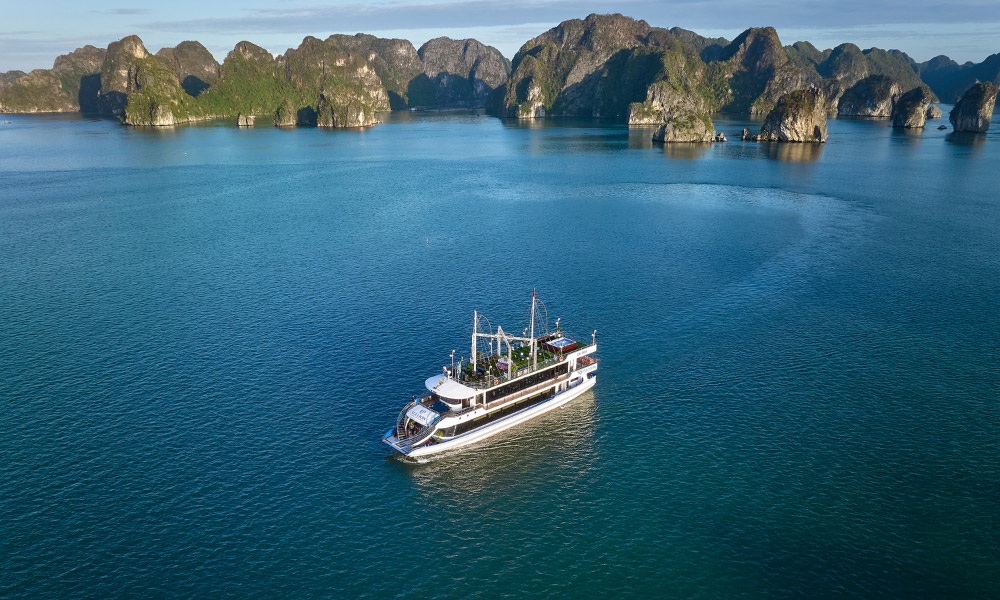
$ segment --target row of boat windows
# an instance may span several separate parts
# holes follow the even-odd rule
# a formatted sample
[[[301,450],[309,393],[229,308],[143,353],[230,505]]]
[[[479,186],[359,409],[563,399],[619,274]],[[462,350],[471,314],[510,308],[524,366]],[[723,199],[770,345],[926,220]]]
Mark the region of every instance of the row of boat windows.
[[[453,437],[483,426],[522,410],[532,407],[551,398],[555,395],[555,390],[553,389],[529,397],[477,418],[442,430],[442,436],[446,438]]]
[[[551,369],[545,370],[511,382],[498,388],[486,392],[486,401],[489,402],[517,392],[532,386],[565,374],[569,372],[569,367],[568,363],[565,362]]]

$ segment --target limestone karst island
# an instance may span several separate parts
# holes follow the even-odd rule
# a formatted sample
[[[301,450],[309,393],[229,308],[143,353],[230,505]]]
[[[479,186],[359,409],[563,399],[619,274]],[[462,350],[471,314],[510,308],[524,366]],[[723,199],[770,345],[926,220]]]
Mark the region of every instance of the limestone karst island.
[[[244,127],[262,119],[281,127],[364,127],[378,124],[380,111],[422,108],[478,108],[501,118],[593,117],[655,128],[652,139],[665,142],[710,142],[718,139],[711,116],[716,113],[759,115],[765,119],[760,131],[743,131],[745,141],[825,142],[827,115],[892,119],[895,128],[920,128],[943,115],[933,102],[957,103],[948,118],[955,132],[986,132],[1000,81],[1000,53],[978,63],[958,64],[943,55],[918,64],[904,52],[844,44],[821,51],[805,40],[783,46],[774,27],[750,28],[734,39],[708,38],[681,28],[664,29],[626,16],[589,14],[588,18],[568,20],[530,40],[509,61],[496,49],[473,40],[433,39],[416,49],[408,40],[334,34],[324,40],[307,36],[298,47],[276,56],[249,41],[240,42],[219,64],[203,45],[193,40],[151,53],[137,36],[129,36],[100,48],[88,45],[55,59],[52,69],[0,74],[0,113],[83,112],[116,117],[131,126],[164,126],[225,117]]]

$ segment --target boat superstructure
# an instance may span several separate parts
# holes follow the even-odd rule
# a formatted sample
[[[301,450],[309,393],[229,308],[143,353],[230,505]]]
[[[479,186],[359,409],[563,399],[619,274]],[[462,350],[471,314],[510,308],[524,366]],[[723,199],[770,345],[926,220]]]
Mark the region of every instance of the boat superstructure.
[[[476,442],[563,405],[593,387],[596,382],[597,359],[596,330],[591,334],[590,344],[580,343],[562,332],[557,318],[555,331],[549,331],[547,309],[533,292],[529,327],[519,337],[506,332],[499,326],[494,330],[488,319],[474,311],[470,359],[454,362],[455,351],[451,352],[452,364],[442,367],[442,373],[427,378],[424,385],[429,392],[416,397],[400,411],[395,424],[381,439],[400,455],[412,459],[456,449]],[[536,335],[536,315],[539,311],[545,315],[541,324],[545,331]],[[479,329],[484,320],[486,328]]]

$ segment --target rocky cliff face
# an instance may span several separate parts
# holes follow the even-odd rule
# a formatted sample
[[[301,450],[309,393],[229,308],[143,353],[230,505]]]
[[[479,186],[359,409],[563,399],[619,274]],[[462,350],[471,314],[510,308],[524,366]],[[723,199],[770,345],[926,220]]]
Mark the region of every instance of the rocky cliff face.
[[[190,95],[195,97],[219,80],[220,66],[209,51],[200,43],[196,41],[185,41],[173,48],[163,48],[155,54],[173,68],[184,90]]]
[[[197,98],[205,113],[223,116],[234,116],[238,113],[249,115],[274,115],[275,124],[281,126],[291,125],[335,127],[360,127],[377,123],[376,111],[389,109],[389,98],[380,78],[366,59],[369,54],[363,39],[331,36],[326,42],[313,37],[306,37],[298,48],[290,49],[276,59],[266,50],[248,42],[240,42],[227,56],[221,67],[219,81]],[[344,50],[344,38],[350,43],[358,42],[353,50]]]
[[[145,126],[168,126],[197,119],[202,116],[202,110],[180,85],[177,74],[167,62],[150,54],[137,36],[130,36],[109,44],[101,70],[101,81],[102,87],[98,105],[102,114],[120,117],[125,124]]]
[[[714,127],[703,98],[686,86],[691,82],[675,81],[664,79],[649,86],[646,99],[643,103],[634,103],[630,106],[629,117],[629,125],[659,125],[652,139],[661,142],[712,142],[714,134]]]
[[[876,48],[871,48],[863,51],[853,44],[842,44],[828,52],[828,58],[816,64],[816,72],[824,79],[817,84],[827,98],[829,111],[839,111],[839,99],[847,90],[862,80],[872,75],[881,75],[894,79],[902,89],[908,90],[923,84],[916,73],[913,61],[903,53],[895,50],[886,51]]]
[[[669,30],[670,34],[686,47],[695,51],[705,63],[719,60],[725,49],[729,45],[730,41],[723,37],[711,38],[703,37],[695,32],[678,27],[674,27]]]
[[[789,59],[797,65],[811,79],[819,78],[818,67],[828,59],[833,51],[829,49],[821,51],[808,41],[798,41],[791,45],[785,47],[785,52]]]
[[[27,74],[20,71],[13,71],[0,75],[0,112],[26,113],[45,112],[96,112],[98,95],[100,90],[100,69],[104,59],[105,50],[88,45],[56,58],[52,69],[39,69]]]
[[[247,114],[272,114],[285,97],[293,100],[297,107],[305,106],[305,101],[300,102],[298,97],[292,97],[293,91],[287,81],[282,63],[278,61],[265,49],[246,41],[236,43],[233,50],[229,52],[220,67],[220,75],[217,82],[198,96],[197,101],[206,114],[233,117],[240,112]]]
[[[289,50],[285,53],[283,62],[288,82],[298,91],[299,95],[316,103],[317,125],[329,127],[358,127],[377,124],[376,111],[389,110],[389,98],[380,78],[363,55],[344,51],[333,43],[324,42],[312,37],[306,37],[298,48]]]
[[[820,91],[812,87],[783,95],[778,101],[775,107],[767,116],[759,134],[754,137],[755,141],[799,142],[825,142],[827,138],[826,102]]]
[[[273,118],[273,122],[276,127],[294,127],[297,122],[297,112],[293,103],[290,99],[287,98],[282,100],[275,112]]]
[[[500,114],[521,118],[561,115],[607,118],[647,124],[662,123],[661,108],[644,104],[649,98],[649,87],[659,81],[668,81],[675,91],[699,95],[707,110],[717,110],[720,104],[719,100],[730,92],[722,69],[709,69],[698,54],[713,55],[721,51],[720,43],[685,30],[676,30],[679,34],[619,15],[590,15],[584,20],[567,21],[525,44],[513,60],[514,71],[506,86]]]
[[[730,85],[730,95],[722,101],[722,110],[742,113],[767,114],[774,106],[778,98],[783,94],[801,87],[807,81],[802,71],[789,59],[774,29],[770,27],[748,29],[739,36],[726,48],[721,57],[722,67]]]
[[[415,86],[413,82],[423,73],[423,66],[417,51],[409,40],[380,38],[371,35],[359,33],[353,36],[343,35],[332,35],[325,41],[347,52],[363,56],[382,81],[386,89],[391,110],[404,110],[415,105],[427,105],[432,96]]]
[[[900,128],[924,128],[928,109],[931,102],[932,92],[925,86],[920,86],[902,95],[895,104],[892,111],[893,126]]]
[[[110,116],[117,116],[122,115],[127,104],[127,94],[138,89],[134,80],[134,71],[139,60],[151,57],[138,36],[132,35],[115,42],[109,43],[106,55],[101,67],[101,95],[99,101],[99,109],[102,114]]]
[[[699,93],[699,85],[704,77],[704,63],[690,61],[690,56],[678,51],[667,51],[654,54],[658,62],[657,79],[646,87],[646,96],[644,102],[634,102],[629,105],[627,121],[629,125],[659,125],[672,120],[677,120],[682,114],[697,118],[690,123],[707,122],[707,127],[700,134],[712,129],[711,121],[708,116],[710,103]]]
[[[325,42],[347,53],[363,56],[384,84],[391,110],[403,110],[417,106],[454,107],[483,106],[494,90],[504,85],[510,73],[510,65],[500,52],[473,39],[457,40],[439,38],[428,41],[417,51],[408,40],[379,38],[366,34],[330,36]]]
[[[887,118],[891,116],[894,104],[902,94],[902,90],[898,81],[890,77],[882,75],[871,75],[861,80],[844,92],[840,99],[838,106],[838,115],[843,116],[855,116]]]
[[[992,83],[984,82],[977,82],[966,91],[950,113],[949,118],[955,132],[975,132],[980,133],[988,131],[998,93],[998,87]]]
[[[443,36],[427,41],[418,51],[424,73],[434,92],[434,106],[484,106],[493,92],[505,84],[510,74],[510,64],[497,49],[483,44],[473,39],[454,40]]]
[[[663,82],[651,87],[648,103],[662,108],[661,124],[652,136],[653,141],[664,142],[712,142],[715,132],[713,123],[704,108],[704,104],[700,97],[695,95],[678,94]]]
[[[849,43],[822,52],[805,41],[783,48],[774,28],[750,28],[727,45],[678,28],[667,31],[620,15],[590,15],[584,20],[567,21],[525,44],[513,60],[514,71],[505,90],[502,115],[524,118],[559,115],[628,118],[633,125],[656,120],[654,106],[636,110],[631,104],[643,104],[650,85],[661,80],[670,80],[677,91],[701,96],[707,111],[722,111],[748,114],[768,114],[780,96],[806,86],[819,89],[827,110],[836,110],[841,94],[865,78],[875,74],[893,78],[902,91],[920,85],[912,60],[903,53],[872,48],[864,51]],[[888,118],[892,105],[852,108],[857,99],[845,103],[846,114],[879,114]],[[681,61],[664,55],[671,52],[679,54]]]
[[[591,116],[602,111],[595,106],[602,73],[607,62],[619,52],[624,59],[630,49],[646,45],[651,29],[645,21],[637,21],[621,15],[592,15],[583,20],[578,19],[566,21],[524,44],[512,61],[513,72],[506,88],[502,110],[507,116],[525,118],[553,115]],[[629,99],[619,107],[623,118],[629,102],[641,101],[645,94],[644,88],[641,96]],[[645,83],[652,83],[651,75]]]
[[[826,60],[816,65],[818,73],[823,77],[843,82],[846,89],[870,74],[868,63],[860,48],[853,44],[846,43],[833,48]]]
[[[25,72],[18,70],[14,70],[3,73],[0,73],[0,91],[12,84],[20,78],[26,75]]]
[[[929,106],[926,112],[926,119],[931,120],[940,119],[943,115],[943,111],[939,107],[935,106]]]

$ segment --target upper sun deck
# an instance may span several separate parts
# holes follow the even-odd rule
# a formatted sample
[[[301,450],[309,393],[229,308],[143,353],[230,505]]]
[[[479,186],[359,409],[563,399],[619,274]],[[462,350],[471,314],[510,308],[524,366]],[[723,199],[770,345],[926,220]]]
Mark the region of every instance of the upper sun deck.
[[[566,354],[589,347],[594,344],[581,345],[569,338],[565,337],[560,332],[537,338],[536,347],[537,360],[532,359],[530,346],[526,345],[512,350],[510,354],[493,354],[479,357],[475,365],[466,364],[454,374],[449,366],[444,367],[445,372],[465,386],[477,389],[487,389],[508,381],[549,367],[561,361]]]

